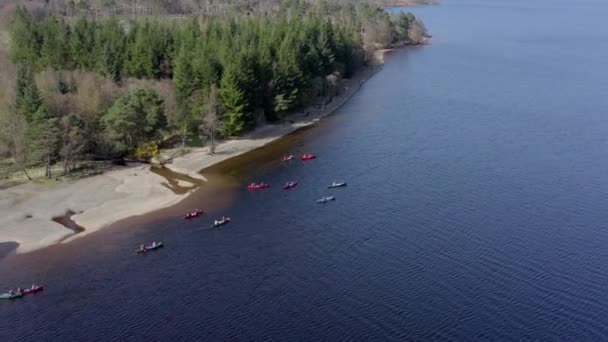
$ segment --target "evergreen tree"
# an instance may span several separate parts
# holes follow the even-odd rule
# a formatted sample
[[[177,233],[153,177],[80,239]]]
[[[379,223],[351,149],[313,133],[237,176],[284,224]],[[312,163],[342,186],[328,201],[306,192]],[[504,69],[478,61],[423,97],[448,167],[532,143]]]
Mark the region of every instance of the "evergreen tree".
[[[90,22],[86,19],[82,17],[77,20],[70,38],[70,44],[69,48],[72,61],[74,67],[85,70],[91,70],[95,64],[95,57],[93,48],[96,44],[95,36],[95,32],[98,28],[94,22]]]
[[[40,47],[36,24],[31,16],[24,7],[18,6],[11,23],[10,36],[10,57],[14,63],[35,65],[39,55]]]
[[[192,64],[192,54],[188,52],[184,46],[182,46],[174,62],[173,80],[178,98],[179,101],[183,103],[191,96],[196,86],[196,82]]]
[[[47,16],[40,25],[40,35],[42,42],[40,54],[39,64],[42,70],[47,67],[51,67],[57,70],[63,69],[70,64],[69,59],[70,55],[68,50],[66,50],[69,40],[69,27],[53,16]]]
[[[139,89],[133,93],[127,94],[119,98],[109,110],[102,118],[102,123],[108,135],[116,153],[124,155],[133,152],[138,145],[157,139],[160,133],[160,130],[166,127],[166,118],[164,114],[163,100],[155,91],[144,89]]]
[[[155,58],[150,36],[150,23],[146,21],[144,24],[135,24],[132,30],[128,48],[128,60],[127,69],[130,75],[140,78],[153,78],[156,74],[154,58]]]
[[[253,123],[250,114],[245,112],[246,104],[245,96],[237,80],[235,73],[231,69],[227,69],[221,79],[219,94],[225,111],[222,117],[222,131],[224,135],[229,136],[241,134],[247,129],[251,127]]]
[[[18,65],[15,94],[16,109],[19,114],[23,116],[28,124],[32,124],[34,116],[42,105],[43,101],[38,88],[34,79],[32,66],[28,65]]]
[[[101,31],[96,39],[97,44],[98,68],[99,72],[117,82],[121,80],[123,65],[123,61],[125,54],[125,35],[123,30],[115,19],[112,19],[102,25]]]

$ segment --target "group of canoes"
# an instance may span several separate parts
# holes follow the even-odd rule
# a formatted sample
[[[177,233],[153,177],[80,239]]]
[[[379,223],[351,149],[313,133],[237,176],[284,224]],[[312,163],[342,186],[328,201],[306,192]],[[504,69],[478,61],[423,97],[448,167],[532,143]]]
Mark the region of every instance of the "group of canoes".
[[[163,242],[153,242],[152,244],[147,246],[143,244],[135,251],[141,254],[164,247]],[[184,220],[190,220],[204,215],[204,210],[196,209],[192,212],[185,213]],[[270,188],[270,184],[261,182],[259,183],[252,183],[247,186],[247,190],[258,190]],[[222,218],[213,222],[211,228],[222,226],[230,222],[232,218],[223,216]],[[297,187],[298,183],[297,181],[288,181],[283,186],[283,190],[289,190]],[[324,196],[316,201],[316,203],[325,203],[336,200],[334,196]],[[337,182],[335,181],[327,187],[330,188],[336,188],[346,186],[347,182]],[[301,156],[301,160],[309,160],[317,158],[314,154],[308,153]],[[293,155],[281,157],[281,161],[288,161],[294,159]]]
[[[159,249],[165,246],[162,242],[153,242],[149,245],[142,244],[137,248],[136,253],[141,254],[147,253],[147,252]],[[185,214],[184,219],[189,220],[199,217],[204,215],[204,211],[199,209],[195,209],[194,211]],[[226,224],[231,221],[230,217],[221,216],[223,217],[218,220],[214,220],[212,227],[218,227]]]
[[[185,214],[184,219],[189,220],[199,217],[203,215],[204,215],[204,211],[203,211],[199,209],[195,209],[193,212],[187,213]],[[214,227],[226,224],[230,221],[230,218],[228,217],[223,216],[220,220],[215,220],[213,225]],[[256,186],[263,188],[270,187],[270,185],[262,183],[258,185],[252,183],[248,188]]]
[[[0,294],[0,299],[13,299],[20,298],[24,296],[37,293],[44,290],[44,286],[32,284],[31,288],[25,289],[18,288],[16,291],[10,290],[6,293]],[[135,253],[142,254],[165,247],[164,246],[163,242],[158,242],[154,241],[149,245],[141,244]],[[186,213],[184,217],[185,220],[190,220],[204,215],[204,210],[196,209],[192,212]],[[212,227],[218,227],[226,224],[230,222],[232,218],[223,216],[218,220],[214,220]],[[252,183],[246,188],[250,190],[255,190],[269,188],[270,185],[262,182],[258,184]],[[283,189],[287,190],[295,188],[299,183],[295,181],[291,181],[283,184]],[[336,200],[334,196],[324,196],[315,202],[317,203],[325,203]],[[347,182],[337,182],[335,181],[327,187],[330,188],[335,188],[347,186]],[[300,160],[308,160],[316,158],[316,156],[312,154],[303,154]],[[286,161],[293,159],[293,154],[288,156],[284,156],[281,160]]]
[[[317,157],[313,154],[309,153],[308,154],[304,154],[299,158],[302,160],[309,160],[314,159]],[[285,162],[291,160],[295,158],[294,155],[290,155],[286,156],[281,157],[281,161]]]
[[[18,288],[16,291],[10,290],[6,293],[0,294],[0,299],[12,299],[21,298],[21,297],[40,292],[44,290],[44,287],[41,285],[31,284],[33,285],[29,288],[25,289]]]
[[[270,187],[270,185],[266,183],[262,182],[257,184],[252,182],[247,188],[249,190],[257,190],[266,189]],[[284,184],[283,187],[284,190],[289,190],[295,188],[299,183],[295,181],[289,181]],[[315,201],[318,203],[325,203],[336,200],[334,196],[325,196]],[[334,181],[332,184],[328,185],[329,189],[347,186],[347,182],[338,182]],[[313,154],[310,153],[301,155],[301,160],[307,160],[314,159],[317,157]],[[285,162],[294,159],[294,155],[290,154],[290,155],[281,157],[281,161]]]

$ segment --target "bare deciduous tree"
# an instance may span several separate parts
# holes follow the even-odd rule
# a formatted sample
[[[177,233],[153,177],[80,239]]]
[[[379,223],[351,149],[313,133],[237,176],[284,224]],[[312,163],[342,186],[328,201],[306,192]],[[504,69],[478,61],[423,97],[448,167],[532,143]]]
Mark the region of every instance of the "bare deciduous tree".
[[[66,116],[62,117],[60,124],[61,132],[61,147],[60,151],[63,161],[64,176],[66,175],[74,169],[79,155],[81,154],[85,146],[86,142],[84,135],[84,131],[82,127],[83,123],[76,115],[71,114]]]
[[[32,180],[32,179],[27,172],[26,168],[27,162],[27,148],[25,136],[27,125],[23,116],[19,115],[13,106],[10,106],[7,115],[6,127],[10,144],[10,151],[15,164],[18,169],[23,171],[28,180]]]
[[[219,129],[219,103],[218,90],[216,85],[212,84],[209,88],[209,92],[206,100],[206,104],[204,107],[202,122],[200,128],[203,133],[210,139],[210,146],[209,153],[214,155],[216,146],[215,143],[215,136]]]

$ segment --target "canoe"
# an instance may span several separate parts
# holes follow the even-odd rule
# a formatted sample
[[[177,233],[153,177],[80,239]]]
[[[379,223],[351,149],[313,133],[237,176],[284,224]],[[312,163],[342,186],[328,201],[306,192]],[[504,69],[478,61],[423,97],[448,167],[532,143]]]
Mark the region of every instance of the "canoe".
[[[294,188],[298,185],[298,182],[293,181],[291,182],[286,183],[283,187],[284,190],[288,190]]]
[[[247,188],[249,190],[254,190],[265,189],[271,187],[269,186],[271,185],[262,183],[260,184],[249,185]]]
[[[34,289],[30,288],[22,290],[21,293],[22,295],[26,295],[33,294],[40,292],[44,290],[44,287],[42,286],[36,286]]]
[[[150,251],[158,249],[164,247],[163,243],[161,242],[160,242],[153,246],[152,245],[146,246],[146,248],[145,250],[141,250],[139,249],[135,251],[139,254],[141,254],[146,253]]]
[[[196,218],[203,215],[205,213],[201,210],[198,209],[191,213],[187,213],[184,217],[185,220],[189,220],[195,218]]]
[[[295,157],[292,155],[288,155],[290,156],[285,156],[281,158],[281,161],[285,162],[286,161],[292,160]]]
[[[332,189],[330,188],[334,188],[343,187],[347,185],[347,183],[346,182],[342,182],[336,183],[335,182],[328,186],[328,188]]]
[[[302,154],[301,160],[308,160],[315,159],[316,157],[315,155],[311,154],[305,155],[307,154],[303,155]]]
[[[329,197],[324,197],[316,201],[316,203],[327,203],[327,202],[335,200],[335,197],[333,196],[327,196]]]
[[[232,220],[228,217],[227,217],[223,220],[221,220],[215,221],[212,227],[218,227],[226,224],[230,222]]]
[[[2,293],[4,294],[0,294],[0,299],[13,299],[20,298],[24,295],[20,293],[15,293],[11,295],[12,294],[6,293]]]

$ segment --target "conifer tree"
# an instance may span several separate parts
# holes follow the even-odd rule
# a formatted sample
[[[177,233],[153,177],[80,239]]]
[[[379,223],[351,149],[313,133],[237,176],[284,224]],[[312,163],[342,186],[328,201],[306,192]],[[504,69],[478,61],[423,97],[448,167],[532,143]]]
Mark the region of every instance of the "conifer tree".
[[[246,101],[245,96],[237,80],[235,73],[231,69],[227,69],[221,79],[219,92],[225,112],[222,117],[222,131],[224,135],[228,136],[241,134],[252,125],[252,119],[249,114],[245,112],[246,106]]]
[[[36,24],[31,16],[24,7],[18,6],[11,23],[10,36],[10,56],[13,62],[23,64],[27,63],[33,65],[36,63],[39,55],[40,48]]]
[[[42,105],[43,101],[33,75],[33,68],[30,64],[18,65],[16,83],[15,96],[16,108],[17,112],[25,118],[28,124],[32,123],[34,115]]]
[[[47,67],[51,67],[56,70],[62,69],[70,64],[69,59],[70,55],[66,49],[69,37],[69,27],[64,23],[53,16],[47,16],[40,25],[40,35],[42,43],[40,53],[39,64],[42,70]]]

